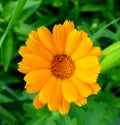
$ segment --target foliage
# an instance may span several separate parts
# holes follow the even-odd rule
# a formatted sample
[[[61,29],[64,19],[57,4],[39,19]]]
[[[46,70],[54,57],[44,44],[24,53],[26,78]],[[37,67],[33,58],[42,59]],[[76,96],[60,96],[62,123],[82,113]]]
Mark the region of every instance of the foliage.
[[[67,125],[120,125],[120,53],[120,11],[119,0],[60,0],[17,0],[19,1],[11,0],[0,0],[0,124],[3,125]],[[74,21],[78,29],[82,29],[86,31],[92,39],[94,41],[94,45],[100,46],[103,51],[103,54],[99,62],[102,64],[102,70],[100,75],[98,81],[102,89],[98,95],[89,97],[88,102],[85,106],[79,107],[73,104],[71,105],[71,109],[68,115],[61,116],[58,112],[50,112],[47,107],[37,110],[32,107],[32,102],[34,95],[29,95],[25,92],[24,87],[25,83],[23,80],[23,75],[17,71],[17,64],[20,60],[20,56],[18,54],[18,48],[23,45],[28,35],[32,29],[36,29],[40,26],[44,25],[51,29],[55,23],[63,23],[66,19]]]

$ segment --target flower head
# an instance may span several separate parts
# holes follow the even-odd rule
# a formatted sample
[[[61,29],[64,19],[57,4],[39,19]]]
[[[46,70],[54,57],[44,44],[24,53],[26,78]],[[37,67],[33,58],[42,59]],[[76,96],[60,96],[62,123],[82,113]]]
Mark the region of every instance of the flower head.
[[[44,106],[44,105],[48,105],[49,110],[54,111],[59,110],[61,114],[65,114],[69,112],[71,102],[74,102],[76,105],[81,106],[87,103],[87,97],[93,94],[97,94],[100,89],[100,87],[96,82],[101,67],[97,59],[101,56],[101,51],[99,47],[94,47],[91,40],[85,32],[81,30],[79,31],[74,28],[74,23],[66,20],[63,24],[59,24],[54,26],[52,33],[44,26],[38,28],[37,31],[32,31],[29,35],[29,37],[26,42],[26,45],[20,48],[19,53],[23,58],[19,65],[18,71],[26,74],[24,78],[26,82],[25,88],[28,93],[32,93],[37,92],[37,94],[33,102],[34,108],[40,108]]]

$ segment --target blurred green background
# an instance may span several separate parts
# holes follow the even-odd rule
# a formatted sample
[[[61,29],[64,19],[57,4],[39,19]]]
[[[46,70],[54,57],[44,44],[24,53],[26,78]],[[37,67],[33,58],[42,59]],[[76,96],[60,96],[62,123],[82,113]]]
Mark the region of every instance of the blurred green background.
[[[0,125],[120,125],[120,1],[118,0],[0,0]],[[34,94],[27,94],[24,88],[25,83],[23,80],[24,75],[17,71],[17,63],[22,59],[18,54],[18,50],[20,46],[24,44],[31,30],[35,29],[34,30],[43,25],[48,27],[51,30],[55,23],[63,23],[67,19],[75,22],[76,28],[80,30],[82,29],[86,31],[89,35],[93,41],[94,45],[100,46],[103,51],[103,54],[99,62],[102,64],[102,70],[100,75],[98,79],[98,82],[102,88],[101,92],[97,95],[89,97],[87,105],[81,107],[71,104],[71,108],[69,114],[63,116],[56,112],[50,112],[47,107],[37,110],[32,106],[32,101],[34,97]]]

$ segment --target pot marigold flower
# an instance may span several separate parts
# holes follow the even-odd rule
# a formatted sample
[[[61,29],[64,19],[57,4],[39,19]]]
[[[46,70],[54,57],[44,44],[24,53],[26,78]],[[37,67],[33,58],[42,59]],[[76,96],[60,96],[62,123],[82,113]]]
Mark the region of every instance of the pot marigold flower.
[[[48,105],[49,110],[54,111],[59,110],[60,114],[65,114],[69,112],[71,102],[74,102],[76,105],[81,106],[87,103],[87,97],[93,94],[97,94],[100,90],[100,86],[96,82],[101,66],[98,61],[98,59],[101,55],[101,51],[99,47],[94,47],[91,40],[86,33],[82,30],[78,31],[78,30],[74,28],[74,22],[66,21],[62,24],[58,24],[54,26],[52,34],[45,26],[38,27],[37,31],[33,31],[30,33],[25,46],[23,46],[19,49],[19,53],[23,58],[21,62],[19,62],[18,70],[22,73],[26,74],[24,78],[26,83],[25,88],[28,93],[33,93],[38,92],[33,102],[34,107],[38,109],[46,105]]]

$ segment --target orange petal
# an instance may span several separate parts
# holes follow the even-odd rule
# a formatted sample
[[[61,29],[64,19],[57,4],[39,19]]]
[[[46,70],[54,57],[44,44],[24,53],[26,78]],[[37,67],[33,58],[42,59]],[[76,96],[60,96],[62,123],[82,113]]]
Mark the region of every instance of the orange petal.
[[[61,84],[61,79],[57,79],[56,87],[54,91],[54,94],[51,100],[48,104],[48,106],[49,110],[54,111],[58,109],[62,101],[62,97]]]
[[[74,103],[77,104],[79,106],[81,106],[87,103],[87,98],[83,97],[79,95],[79,97],[77,101]]]
[[[99,63],[99,65],[93,68],[92,71],[98,73],[99,74],[101,69],[101,65]]]
[[[69,35],[67,39],[65,50],[65,53],[70,56],[70,55],[74,53],[74,52],[78,47],[82,40],[88,37],[88,36],[85,32],[81,30],[82,31],[77,31],[75,28]]]
[[[30,72],[31,71],[35,70],[35,68],[25,65],[23,62],[19,62],[18,65],[18,71],[25,74]]]
[[[29,84],[27,82],[25,86],[27,93],[34,93],[38,91],[40,91],[40,89],[44,86],[42,85],[46,84],[47,80],[44,80],[39,83],[33,84]]]
[[[45,104],[39,101],[39,96],[38,93],[34,99],[33,104],[36,109],[43,108],[41,107],[45,106]]]
[[[29,37],[33,39],[34,40],[38,40],[39,41],[40,40],[39,37],[38,33],[35,31],[31,31],[31,34],[30,32]]]
[[[22,62],[28,66],[33,68],[40,69],[46,68],[50,68],[51,64],[49,61],[45,60],[45,59],[33,54],[25,54],[23,57]]]
[[[84,56],[89,52],[92,47],[92,40],[91,42],[90,38],[85,38],[84,40],[83,38],[75,52],[72,54],[72,59],[75,60],[79,59]]]
[[[48,70],[34,70],[36,71],[32,71],[25,76],[24,79],[27,83],[27,84],[31,85],[41,83],[43,80],[48,79],[51,77],[51,72]]]
[[[68,20],[64,22],[63,25],[64,26],[66,31],[66,35],[68,36],[73,29],[74,31],[74,23],[70,21],[69,22]]]
[[[101,56],[102,52],[100,48],[101,47],[93,47],[88,54],[90,56],[95,56],[99,58]]]
[[[97,84],[99,83],[92,83],[94,84],[90,84],[91,88],[92,88],[93,94],[97,94],[101,89],[99,85]]]
[[[42,26],[43,27],[38,28],[38,34],[40,39],[44,46],[50,50],[53,54],[56,54],[56,50],[53,42],[53,37],[51,33],[46,27]]]
[[[71,77],[70,78],[70,79],[73,83],[77,89],[78,92],[81,96],[86,97],[90,96],[92,94],[92,90],[90,86],[87,84],[83,82],[82,82],[77,78],[73,76]]]
[[[89,83],[93,83],[96,82],[98,75],[99,74],[91,70],[87,70],[83,69],[85,70],[81,69],[76,69],[74,73],[76,77],[77,76],[81,81],[91,84]]]
[[[76,30],[76,29],[72,31],[69,35],[66,42],[65,49],[65,53],[70,56],[76,49],[78,46],[81,40],[81,32]]]
[[[18,52],[18,53],[22,56],[26,54],[32,54],[32,52],[29,48],[25,46],[21,46]]]
[[[76,89],[74,85],[71,81],[66,79],[67,80],[63,80],[62,87],[62,92],[64,97],[68,102],[72,102],[73,100],[73,102],[77,100],[78,98],[78,94]]]
[[[44,103],[49,103],[53,97],[54,95],[54,91],[56,87],[57,82],[56,78],[57,79],[56,77],[52,76],[47,82],[41,89],[40,93],[39,94],[39,100]]]
[[[99,65],[98,60],[98,58],[94,56],[85,56],[87,57],[80,58],[80,59],[75,61],[76,67],[78,67],[82,69],[91,69]]]
[[[26,44],[26,45],[30,51],[32,51],[33,54],[39,55],[39,51],[41,43],[39,43],[41,42],[35,39],[36,38],[31,38],[31,37],[27,39]]]
[[[44,58],[49,61],[51,61],[53,57],[53,54],[42,44],[40,40],[39,41],[35,39],[32,37],[31,39],[31,37],[27,40],[26,44],[29,49],[32,53]],[[28,52],[28,54],[29,54],[29,53]]]
[[[66,36],[65,27],[63,25],[59,24],[60,25],[55,25],[53,29],[53,33],[54,43],[57,50],[58,54],[64,54],[65,43],[66,41]]]
[[[60,113],[63,115],[68,113],[70,109],[70,104],[71,103],[67,102],[63,97],[61,105],[59,108]]]

